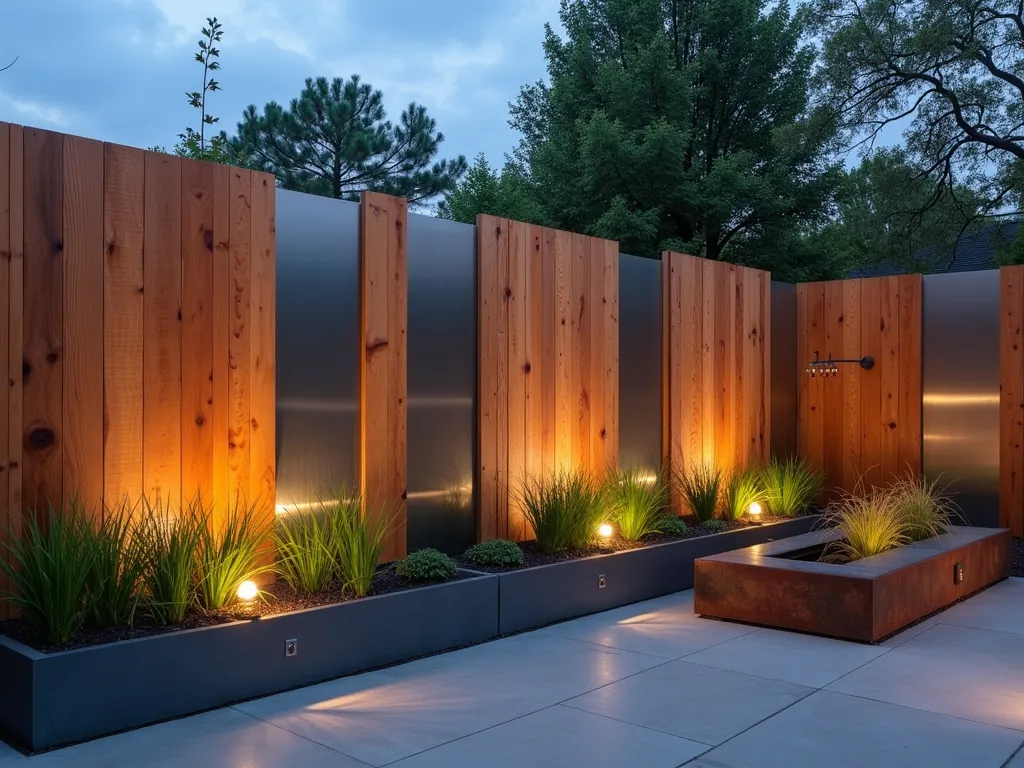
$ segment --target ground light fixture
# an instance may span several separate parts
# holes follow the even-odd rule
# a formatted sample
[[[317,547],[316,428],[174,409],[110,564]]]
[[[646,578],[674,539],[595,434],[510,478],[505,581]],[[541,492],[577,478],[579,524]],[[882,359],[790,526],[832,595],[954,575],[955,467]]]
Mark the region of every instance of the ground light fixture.
[[[834,359],[830,352],[827,359],[823,360],[819,357],[819,353],[816,350],[814,359],[808,363],[805,372],[812,378],[819,376],[826,378],[831,377],[835,378],[838,374],[838,364],[857,363],[863,370],[871,370],[874,366],[875,362],[872,356],[867,356],[857,359]]]
[[[598,528],[598,533],[601,538],[606,539],[610,539],[613,533],[613,527],[608,523],[602,523]]]
[[[242,601],[247,602],[251,602],[258,596],[259,592],[258,586],[252,580],[246,580],[241,583],[237,590],[237,597]]]
[[[753,524],[761,524],[762,520],[763,507],[759,502],[755,501],[749,505],[747,512],[750,519]]]

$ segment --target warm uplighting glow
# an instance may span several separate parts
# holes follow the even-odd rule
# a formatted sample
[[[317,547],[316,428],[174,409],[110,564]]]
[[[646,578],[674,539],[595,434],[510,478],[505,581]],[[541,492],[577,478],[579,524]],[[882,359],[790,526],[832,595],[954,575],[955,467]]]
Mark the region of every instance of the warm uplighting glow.
[[[748,509],[748,514],[755,519],[759,519],[762,513],[763,509],[761,504],[755,501],[751,503]]]
[[[607,523],[604,523],[599,526],[598,531],[600,537],[607,539],[611,537],[613,533],[613,529],[611,525]]]
[[[256,584],[250,580],[245,580],[239,586],[237,592],[237,596],[240,600],[248,602],[253,600],[259,595],[259,590]]]
[[[936,406],[960,407],[971,406],[998,406],[1000,402],[1000,397],[998,393],[948,394],[933,393],[922,396],[923,405]]]

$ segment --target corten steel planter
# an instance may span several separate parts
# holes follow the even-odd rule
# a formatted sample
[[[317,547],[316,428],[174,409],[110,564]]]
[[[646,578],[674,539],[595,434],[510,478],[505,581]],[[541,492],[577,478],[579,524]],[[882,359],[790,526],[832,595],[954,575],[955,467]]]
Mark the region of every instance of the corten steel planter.
[[[954,526],[950,533],[847,564],[837,564],[786,558],[803,550],[811,551],[839,538],[837,530],[826,530],[699,559],[695,565],[695,614],[872,643],[974,592],[1010,575],[1010,530]]]
[[[817,514],[789,520],[635,549],[511,571],[498,574],[500,597],[499,632],[504,635],[622,606],[692,588],[694,581],[694,560],[700,557],[804,533],[812,529],[819,519]]]
[[[23,749],[38,750],[87,739],[398,662],[496,637],[498,630],[498,583],[490,574],[473,578],[262,618],[46,654],[0,635],[0,734]],[[297,654],[287,657],[285,644],[297,639]]]

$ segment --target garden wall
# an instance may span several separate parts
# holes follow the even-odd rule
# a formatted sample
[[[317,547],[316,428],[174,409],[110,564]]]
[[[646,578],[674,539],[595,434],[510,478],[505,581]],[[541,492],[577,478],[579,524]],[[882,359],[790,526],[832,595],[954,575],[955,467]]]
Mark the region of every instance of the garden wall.
[[[922,443],[922,278],[918,275],[801,284],[797,286],[798,445],[800,455],[825,472],[827,486],[853,491],[861,476],[867,486],[877,485],[904,471],[920,472]],[[867,371],[856,363],[840,363],[837,376],[807,375],[806,368],[816,355],[821,359],[858,359],[870,355],[875,365]]]
[[[234,498],[275,498],[275,184],[271,176],[0,122],[0,366],[9,385],[0,389],[0,503],[4,527],[19,531],[23,512],[80,498],[93,515],[101,515],[102,504],[147,496],[176,504],[201,492],[219,516]]]

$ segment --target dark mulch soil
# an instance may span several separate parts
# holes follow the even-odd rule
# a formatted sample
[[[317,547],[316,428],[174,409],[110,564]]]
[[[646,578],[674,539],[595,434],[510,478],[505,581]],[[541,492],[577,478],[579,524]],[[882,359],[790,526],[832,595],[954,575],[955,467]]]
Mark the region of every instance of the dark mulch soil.
[[[1011,563],[1011,576],[1016,577],[1024,577],[1024,540],[1017,538],[1012,538]]]
[[[310,595],[296,592],[283,581],[278,581],[263,590],[263,600],[248,608],[236,606],[213,612],[190,611],[182,623],[171,626],[157,626],[144,616],[138,617],[134,626],[102,629],[83,629],[70,642],[60,645],[46,644],[36,633],[29,623],[21,619],[0,622],[0,633],[42,652],[50,653],[210,626],[241,620],[250,620],[295,611],[351,601],[359,598],[341,593],[340,585],[335,583],[325,592]],[[390,567],[384,567],[374,578],[368,596],[382,595],[414,589],[429,585],[411,583],[398,577]],[[471,578],[471,574],[460,572],[451,582]]]
[[[586,549],[571,549],[553,553],[543,553],[538,550],[535,542],[526,542],[518,544],[524,553],[524,564],[521,568],[526,568],[646,547],[750,527],[751,523],[744,521],[727,521],[724,529],[710,531],[700,525],[692,515],[680,518],[687,524],[687,531],[681,535],[659,534],[650,534],[635,542],[616,539]],[[520,569],[517,567],[493,567],[476,565],[464,557],[455,557],[456,561],[464,568],[491,573],[501,573]],[[763,524],[775,523],[793,519],[779,516],[763,515]],[[817,514],[813,510],[806,514]]]

